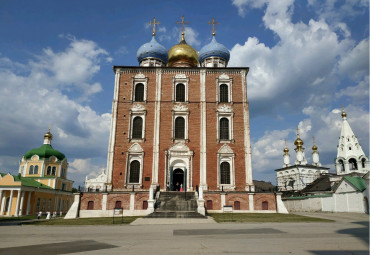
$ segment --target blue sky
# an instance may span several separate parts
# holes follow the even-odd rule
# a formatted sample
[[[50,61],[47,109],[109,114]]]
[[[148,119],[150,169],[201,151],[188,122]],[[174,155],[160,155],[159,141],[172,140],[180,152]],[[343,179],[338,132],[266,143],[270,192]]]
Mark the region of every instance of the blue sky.
[[[157,33],[157,40],[168,49],[178,42],[181,28],[175,24],[183,14],[190,23],[186,29],[186,40],[198,51],[211,40],[211,28],[207,22],[213,17],[219,22],[216,33],[217,41],[225,45],[231,52],[230,66],[251,67],[248,76],[248,97],[250,102],[253,173],[254,179],[276,182],[274,169],[282,167],[283,139],[287,139],[292,163],[295,157],[294,148],[295,130],[298,125],[306,148],[306,156],[311,164],[312,135],[316,137],[321,163],[335,171],[333,166],[341,126],[340,107],[345,106],[350,124],[365,152],[369,156],[369,5],[367,0],[298,1],[290,0],[176,1],[0,1],[0,116],[0,172],[17,173],[19,160],[26,151],[41,145],[43,136],[51,123],[54,136],[52,146],[66,154],[70,164],[69,177],[75,180],[75,186],[81,185],[86,176],[92,177],[105,168],[110,124],[114,79],[112,65],[137,66],[136,50],[151,39],[151,28],[147,23],[155,16],[160,22]]]

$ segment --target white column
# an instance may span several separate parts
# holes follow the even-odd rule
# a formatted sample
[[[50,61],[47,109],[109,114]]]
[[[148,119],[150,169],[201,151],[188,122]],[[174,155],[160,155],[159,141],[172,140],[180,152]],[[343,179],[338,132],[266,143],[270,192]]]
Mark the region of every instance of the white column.
[[[13,195],[14,190],[11,190],[10,196],[9,203],[7,210],[7,215],[10,216],[11,212],[12,205]]]
[[[246,185],[245,190],[250,191],[254,191],[253,181],[252,174],[252,167],[251,148],[250,133],[249,112],[249,104],[247,100],[247,86],[246,75],[247,75],[246,71],[241,71],[242,88],[243,100],[243,106],[244,128],[244,145],[245,167]]]
[[[30,201],[32,193],[31,191],[29,192],[28,193],[27,204],[26,215],[29,215],[30,209]]]
[[[107,193],[104,193],[102,199],[102,211],[106,211],[107,209]]]
[[[221,193],[221,210],[223,210],[223,208],[226,204],[226,194],[225,193]]]
[[[107,161],[107,168],[106,172],[107,176],[107,184],[108,188],[111,188],[112,183],[113,165],[114,147],[115,143],[115,134],[116,130],[117,114],[119,89],[120,83],[120,70],[118,69],[115,74],[115,81],[114,96],[112,106],[112,115],[110,133],[108,152]]]
[[[254,194],[249,194],[249,211],[254,211]]]
[[[19,214],[20,197],[21,193],[20,189],[19,188],[17,196],[16,205],[15,214],[14,214],[17,218]]]
[[[131,192],[130,195],[130,211],[134,211],[135,207],[134,208],[135,204],[135,192]]]
[[[23,207],[24,201],[25,191],[22,191],[21,194],[21,199],[20,203],[19,216],[22,216]]]
[[[161,69],[157,69],[156,72],[156,97],[155,104],[154,123],[154,127],[153,148],[153,153],[152,174],[152,185],[155,186],[158,184],[158,176],[159,168],[158,170],[159,162],[159,149],[160,127],[160,114],[161,86]]]
[[[0,215],[4,214],[3,213],[3,195],[2,197],[3,193],[3,190],[0,190]]]
[[[207,132],[206,125],[207,120],[206,117],[206,70],[204,69],[200,71],[200,112],[201,110],[200,116],[201,114],[200,123],[201,124],[200,131],[200,186],[201,186],[206,190],[208,189],[206,175],[207,177],[207,163],[206,144],[207,146],[206,139],[206,130]]]

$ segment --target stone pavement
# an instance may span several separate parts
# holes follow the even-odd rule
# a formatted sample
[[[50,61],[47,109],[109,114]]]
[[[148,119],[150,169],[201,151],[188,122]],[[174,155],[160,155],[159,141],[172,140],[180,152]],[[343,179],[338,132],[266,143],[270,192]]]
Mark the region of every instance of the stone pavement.
[[[166,224],[164,225],[184,224],[216,224],[216,222],[211,217],[207,217],[207,219],[195,218],[139,218],[130,224],[131,225],[161,225]]]
[[[244,224],[236,223],[214,224],[202,224],[198,222],[182,224],[186,221],[178,220],[170,224],[160,223],[143,225],[136,223],[132,225],[84,226],[0,226],[0,254],[13,255],[25,254],[30,255],[71,254],[106,255],[127,254],[143,255],[152,254],[249,254],[296,254],[331,255],[352,254],[356,255],[369,254],[369,226],[368,215],[360,214],[338,214],[338,221],[330,223],[252,223]],[[335,218],[337,214],[324,214],[325,217]]]

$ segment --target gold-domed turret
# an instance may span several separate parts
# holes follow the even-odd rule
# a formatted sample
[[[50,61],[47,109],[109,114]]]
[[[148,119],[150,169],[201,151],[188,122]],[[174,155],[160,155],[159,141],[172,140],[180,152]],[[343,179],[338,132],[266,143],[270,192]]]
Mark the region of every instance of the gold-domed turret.
[[[303,144],[303,140],[300,139],[298,128],[297,129],[297,138],[294,143],[295,146],[296,144],[296,149],[299,151],[301,151],[304,143]]]
[[[48,132],[44,134],[44,139],[47,139],[52,140],[53,136],[50,131],[50,127],[48,131]]]
[[[315,137],[313,137],[313,146],[312,147],[313,153],[318,153],[317,150],[318,148],[315,144]]]
[[[186,43],[184,36],[184,32],[182,32],[182,36],[181,40],[179,44],[173,46],[168,52],[168,66],[171,67],[194,67],[198,66],[199,61],[198,58],[198,54],[196,50],[192,47]]]
[[[345,113],[344,109],[342,105],[342,113],[341,114],[342,118],[346,118],[347,116],[346,111]]]
[[[285,142],[284,155],[288,155],[289,149],[287,147],[286,139],[284,139]]]

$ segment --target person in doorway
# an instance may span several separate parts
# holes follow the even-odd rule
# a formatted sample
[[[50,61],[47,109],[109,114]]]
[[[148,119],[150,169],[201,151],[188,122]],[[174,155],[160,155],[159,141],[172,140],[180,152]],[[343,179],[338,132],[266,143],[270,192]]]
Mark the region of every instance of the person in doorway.
[[[183,186],[184,185],[180,184],[180,191],[183,192]]]
[[[179,191],[180,187],[178,181],[175,186],[175,190],[178,191]]]

